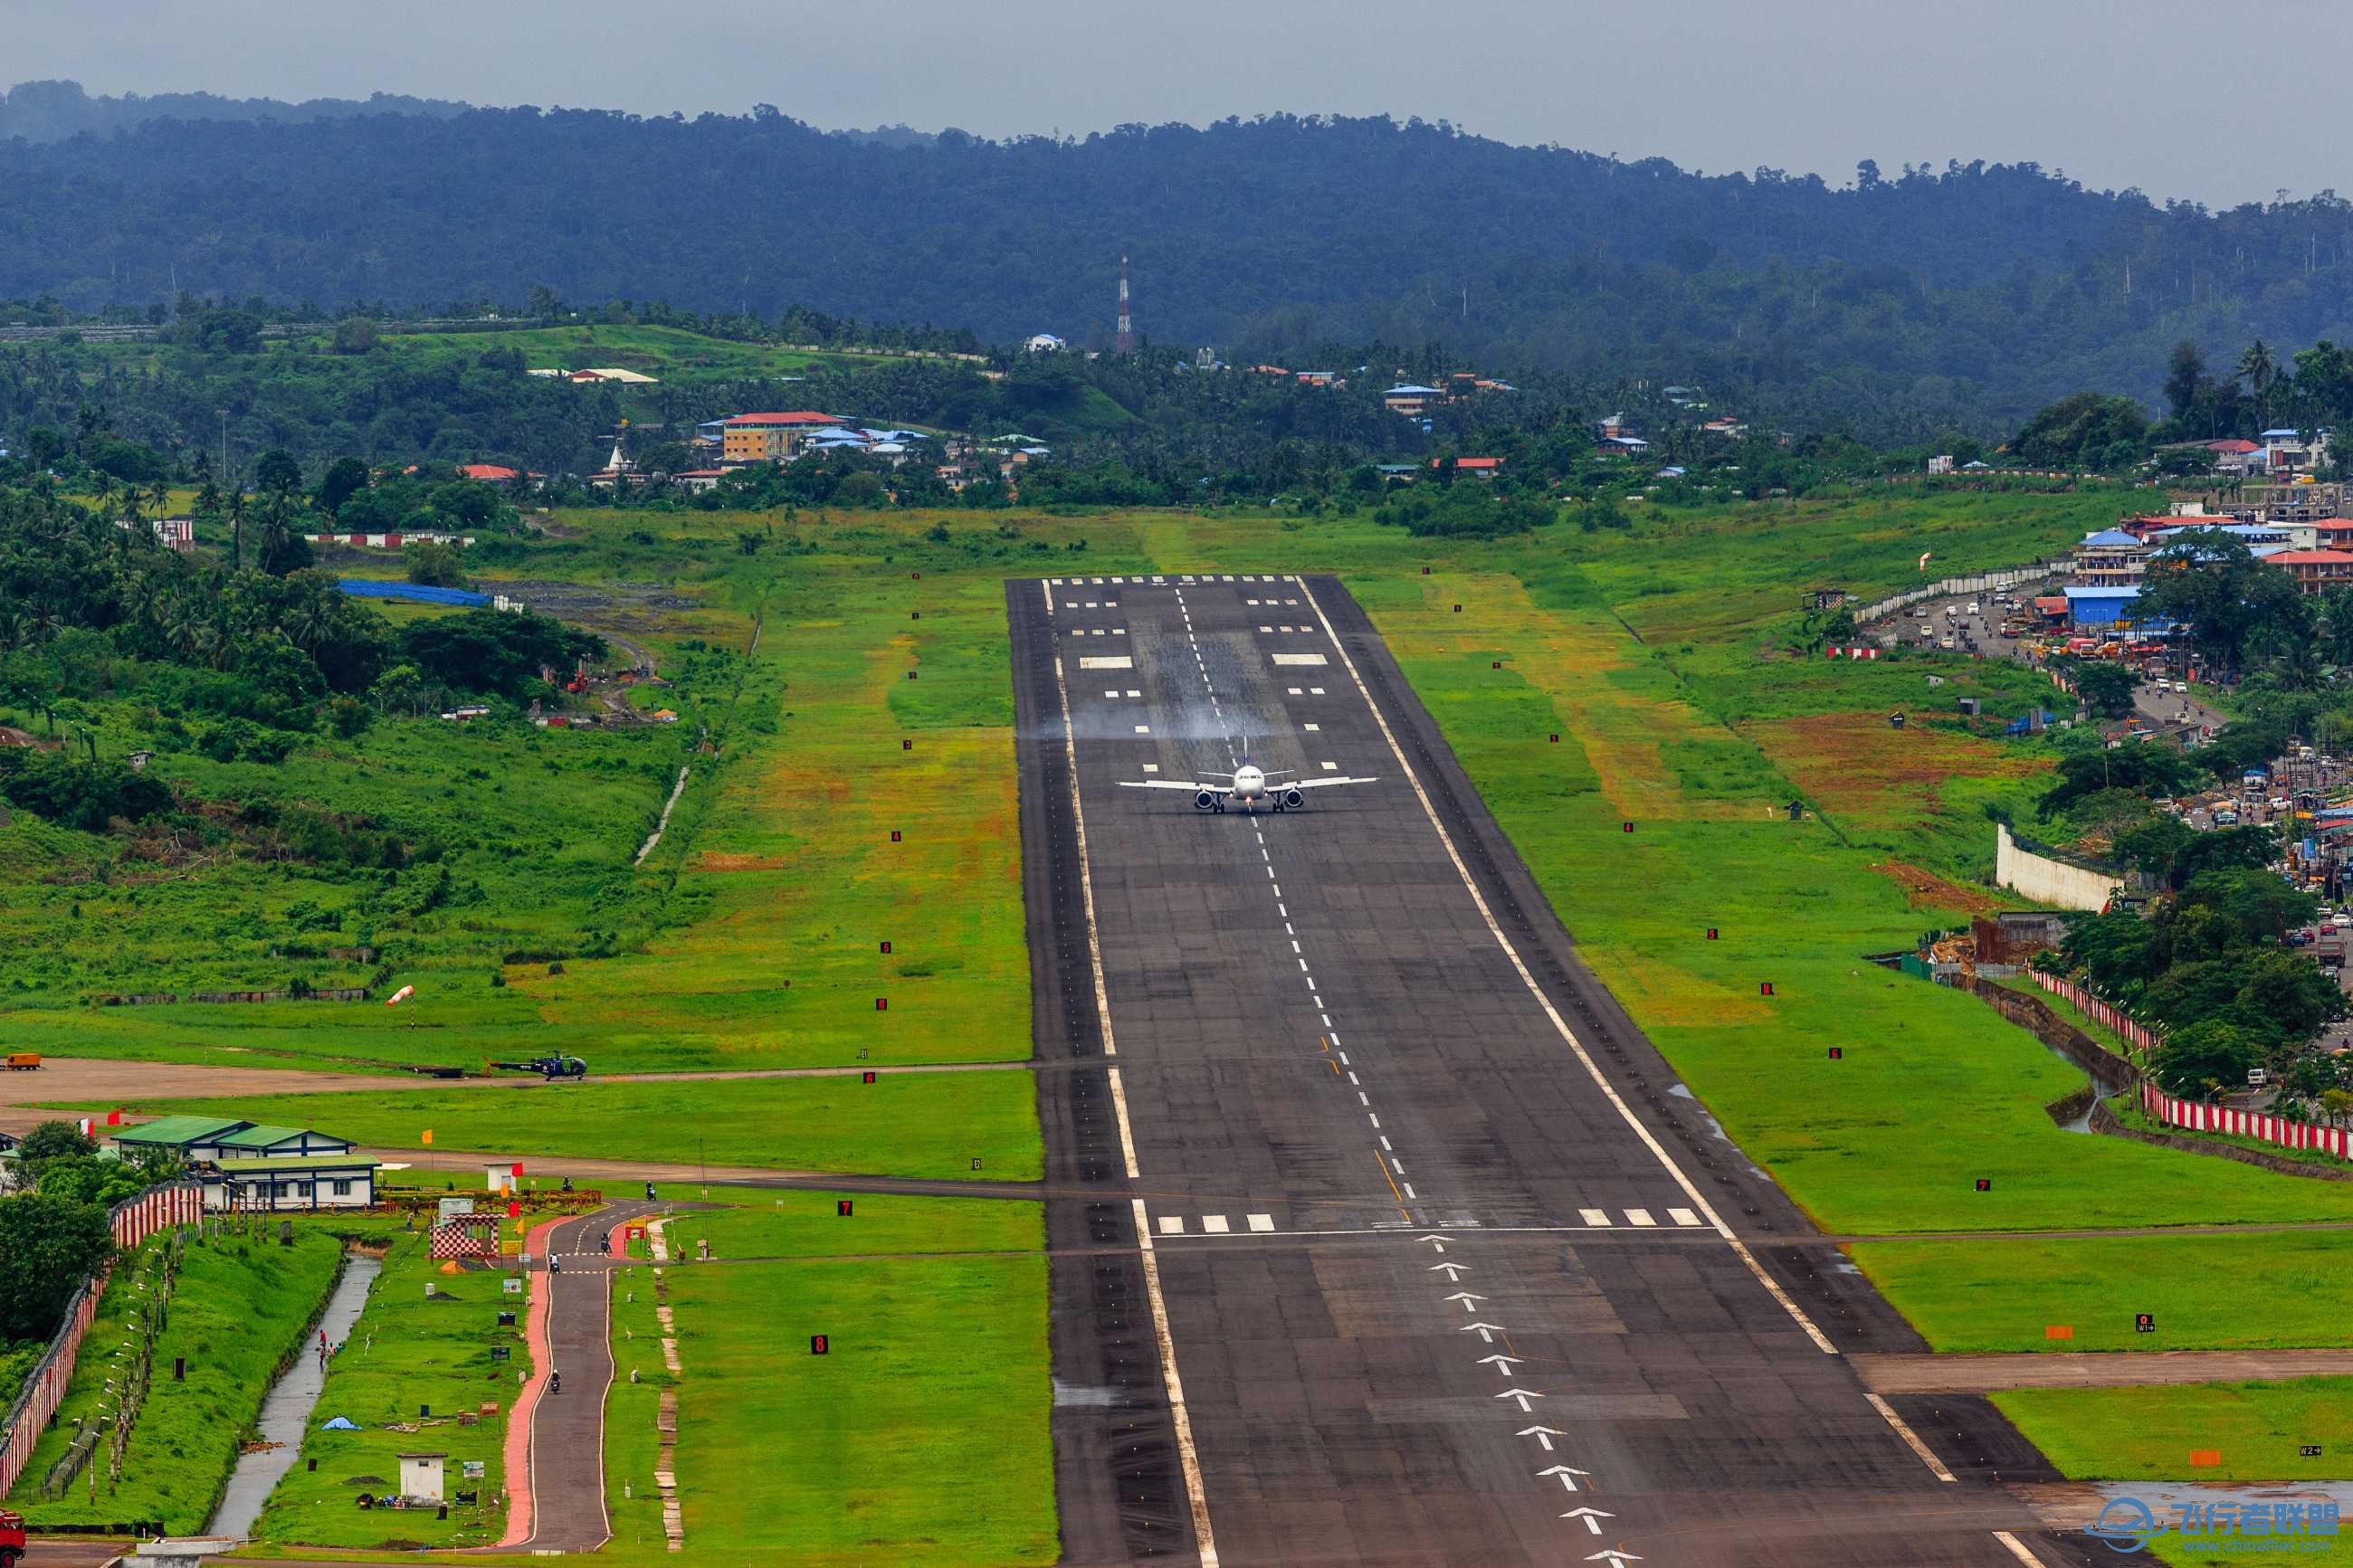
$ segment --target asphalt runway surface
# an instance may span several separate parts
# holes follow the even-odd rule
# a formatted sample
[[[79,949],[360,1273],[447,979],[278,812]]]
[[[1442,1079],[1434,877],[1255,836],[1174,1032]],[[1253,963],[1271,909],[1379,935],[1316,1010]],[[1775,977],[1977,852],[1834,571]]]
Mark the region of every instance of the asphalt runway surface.
[[[1237,576],[1009,583],[1038,1053],[1039,1077],[1053,1279],[1057,1466],[1068,1562],[1198,1558],[1232,1563],[1925,1565],[2082,1562],[2000,1483],[2057,1479],[1982,1399],[1878,1401],[1841,1352],[1926,1349],[1731,1146],[1587,971],[1363,616],[1333,579]],[[1232,772],[1244,758],[1271,770],[1377,777],[1282,814],[1196,811],[1187,793],[1117,786]]]

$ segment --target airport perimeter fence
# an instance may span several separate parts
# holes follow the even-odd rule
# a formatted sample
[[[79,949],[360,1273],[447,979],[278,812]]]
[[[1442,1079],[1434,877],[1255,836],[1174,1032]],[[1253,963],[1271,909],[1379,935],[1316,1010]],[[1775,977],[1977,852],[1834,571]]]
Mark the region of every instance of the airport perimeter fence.
[[[2153,1032],[2110,1004],[2101,1000],[2073,982],[2036,970],[2031,972],[2036,984],[2045,992],[2064,998],[2081,1011],[2144,1051],[2152,1049],[2160,1042]]]
[[[2139,1101],[2144,1110],[2161,1124],[2187,1131],[2223,1134],[2249,1139],[2288,1151],[2326,1153],[2341,1160],[2353,1160],[2353,1132],[2343,1127],[2325,1127],[2273,1114],[2179,1099],[2165,1093],[2156,1083],[2144,1079],[2139,1086]],[[2077,1008],[2144,1050],[2154,1048],[2161,1040],[2154,1032],[2070,982],[2035,970],[2032,976],[2042,990],[2071,1001]]]
[[[1958,594],[1990,592],[2051,577],[2069,567],[2066,560],[2044,560],[2025,566],[1989,573],[1948,577],[1888,596],[1852,613],[1859,626],[1924,601]]]
[[[95,1315],[113,1264],[110,1258],[81,1282],[69,1300],[62,1321],[0,1426],[0,1497],[13,1489],[73,1376],[79,1345]],[[176,1182],[156,1186],[114,1205],[108,1217],[117,1248],[130,1249],[168,1226],[200,1223],[203,1215],[201,1185],[193,1182]]]
[[[2353,1151],[2348,1150],[2353,1135],[2343,1127],[2322,1127],[2266,1113],[2181,1100],[2164,1094],[2154,1083],[2143,1083],[2140,1100],[2145,1110],[2166,1125],[2188,1131],[2242,1136],[2287,1150],[2324,1152],[2339,1159],[2353,1159]]]

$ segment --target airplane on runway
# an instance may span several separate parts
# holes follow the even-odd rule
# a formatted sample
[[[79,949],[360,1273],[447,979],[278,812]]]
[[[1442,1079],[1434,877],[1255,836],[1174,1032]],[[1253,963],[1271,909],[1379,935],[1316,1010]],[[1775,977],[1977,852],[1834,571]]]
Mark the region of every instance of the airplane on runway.
[[[1278,813],[1304,806],[1306,790],[1374,783],[1376,779],[1344,776],[1295,779],[1287,784],[1280,782],[1293,770],[1268,772],[1244,761],[1233,773],[1209,773],[1206,783],[1168,780],[1120,781],[1120,787],[1192,791],[1195,809],[1223,814],[1229,801],[1250,813],[1261,804]]]

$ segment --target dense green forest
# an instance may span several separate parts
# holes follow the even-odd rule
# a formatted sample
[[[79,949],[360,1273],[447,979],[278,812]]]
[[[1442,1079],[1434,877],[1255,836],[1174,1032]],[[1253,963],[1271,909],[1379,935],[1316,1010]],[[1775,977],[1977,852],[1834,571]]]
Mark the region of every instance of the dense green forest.
[[[0,227],[0,296],[52,296],[78,308],[165,303],[179,287],[213,297],[409,303],[519,297],[537,282],[576,299],[665,298],[685,308],[774,315],[795,302],[848,317],[944,321],[1001,343],[1043,329],[1087,344],[1107,340],[1118,255],[1133,254],[1138,328],[1150,339],[1284,361],[1334,341],[1436,342],[1493,371],[1561,369],[1595,380],[1698,382],[1758,417],[1925,438],[1957,422],[1989,436],[2083,386],[2155,397],[2173,343],[2353,338],[2353,205],[2332,195],[2222,212],[2084,188],[2031,164],[1860,171],[1845,187],[1770,170],[1719,174],[1484,140],[1443,124],[1284,117],[993,142],[953,133],[896,143],[819,132],[765,107],[745,117],[645,118],[610,112],[479,110],[453,116],[363,114],[303,121],[153,121],[110,134],[0,145],[0,174],[15,197]]]

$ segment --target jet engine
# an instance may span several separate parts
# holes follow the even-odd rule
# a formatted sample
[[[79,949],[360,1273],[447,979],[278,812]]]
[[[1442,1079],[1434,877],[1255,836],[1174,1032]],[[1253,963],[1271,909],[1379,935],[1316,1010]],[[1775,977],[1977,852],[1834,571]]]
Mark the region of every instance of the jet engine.
[[[1293,788],[1285,791],[1282,796],[1283,805],[1288,808],[1295,809],[1303,806],[1304,803],[1303,793],[1298,789]]]
[[[1214,810],[1218,803],[1214,792],[1205,789],[1197,794],[1195,804],[1197,810],[1206,811]]]

